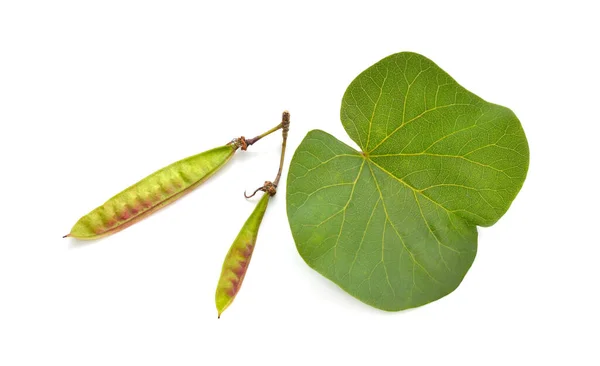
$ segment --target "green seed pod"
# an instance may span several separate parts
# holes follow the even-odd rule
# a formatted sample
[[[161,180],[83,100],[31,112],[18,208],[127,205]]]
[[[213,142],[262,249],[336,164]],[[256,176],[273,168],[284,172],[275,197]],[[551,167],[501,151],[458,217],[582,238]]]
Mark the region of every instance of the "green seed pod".
[[[271,193],[267,192],[261,198],[253,212],[247,220],[231,246],[225,258],[216,291],[215,298],[219,318],[223,312],[233,301],[239,291],[248,268],[255,245],[260,225],[268,204]]]
[[[232,143],[203,152],[176,162],[155,172],[111,198],[103,204],[79,219],[66,237],[88,240],[96,239],[119,231],[137,222],[189,192],[210,177],[230,159],[239,146],[239,140],[234,140]]]

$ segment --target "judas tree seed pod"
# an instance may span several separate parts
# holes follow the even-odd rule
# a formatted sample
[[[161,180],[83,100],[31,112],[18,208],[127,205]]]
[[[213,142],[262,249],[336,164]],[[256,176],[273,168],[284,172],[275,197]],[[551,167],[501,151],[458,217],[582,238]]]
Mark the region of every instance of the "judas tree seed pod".
[[[247,220],[231,246],[225,258],[216,291],[215,298],[219,318],[223,312],[233,301],[240,289],[249,265],[255,245],[260,225],[267,207],[271,195],[268,191],[261,198],[251,215]]]
[[[252,213],[244,225],[228,251],[224,261],[215,296],[216,305],[219,319],[222,313],[233,301],[240,289],[252,256],[261,222],[268,204],[269,198],[276,194],[276,189],[281,177],[283,166],[290,121],[290,112],[284,111],[282,115],[282,121],[278,127],[282,129],[282,147],[278,171],[274,181],[265,181],[263,186],[255,190],[253,194],[249,196],[245,194],[246,198],[252,197],[259,191],[265,192]]]
[[[209,150],[176,162],[155,172],[111,198],[103,204],[78,220],[69,233],[64,237],[72,237],[85,240],[96,239],[119,231],[137,222],[189,192],[211,176],[230,160],[234,153],[241,146],[240,139],[236,139],[229,144]]]

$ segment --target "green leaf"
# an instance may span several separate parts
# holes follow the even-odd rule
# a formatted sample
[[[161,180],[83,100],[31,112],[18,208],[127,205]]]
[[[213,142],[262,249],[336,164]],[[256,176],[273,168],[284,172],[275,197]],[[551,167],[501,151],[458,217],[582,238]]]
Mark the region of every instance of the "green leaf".
[[[529,153],[527,141],[519,121],[509,109],[485,101],[463,88],[429,59],[415,53],[398,53],[383,59],[360,74],[348,87],[342,101],[341,119],[346,132],[361,147],[359,152],[319,129],[309,132],[296,151],[290,166],[287,187],[287,214],[298,251],[308,265],[363,302],[381,309],[394,311],[420,306],[446,296],[459,285],[474,260],[477,248],[477,226],[491,226],[505,213],[522,186],[528,169]]]

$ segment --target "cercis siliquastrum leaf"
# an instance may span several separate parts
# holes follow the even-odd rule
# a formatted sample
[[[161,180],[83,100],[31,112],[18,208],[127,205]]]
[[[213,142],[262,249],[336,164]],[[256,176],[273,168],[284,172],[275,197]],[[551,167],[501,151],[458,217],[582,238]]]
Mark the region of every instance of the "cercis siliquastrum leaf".
[[[308,265],[360,300],[377,308],[393,311],[420,306],[436,300],[452,292],[460,283],[473,262],[477,249],[477,226],[492,226],[506,211],[524,183],[529,163],[529,149],[523,129],[515,114],[507,108],[487,102],[465,89],[429,59],[417,54],[404,52],[389,56],[364,71],[348,87],[342,101],[341,118],[344,129],[359,148],[360,152],[319,129],[309,132],[296,151],[291,162],[287,183],[287,214],[298,251]]]
[[[198,186],[214,174],[230,160],[238,148],[244,150],[262,138],[281,128],[281,124],[253,139],[237,138],[227,144],[178,161],[155,172],[114,196],[101,205],[79,219],[66,237],[73,237],[78,239],[87,240],[97,239],[117,232],[137,222],[163,207],[173,202]]]
[[[215,294],[215,300],[219,318],[225,309],[232,303],[239,291],[246,274],[255,246],[258,234],[259,228],[268,205],[269,199],[276,194],[276,189],[281,177],[283,166],[290,120],[289,112],[285,111],[282,117],[282,133],[283,141],[279,167],[277,175],[273,182],[267,181],[250,196],[245,196],[248,198],[253,196],[259,191],[263,191],[264,193],[254,210],[241,229],[230,248],[225,258]]]

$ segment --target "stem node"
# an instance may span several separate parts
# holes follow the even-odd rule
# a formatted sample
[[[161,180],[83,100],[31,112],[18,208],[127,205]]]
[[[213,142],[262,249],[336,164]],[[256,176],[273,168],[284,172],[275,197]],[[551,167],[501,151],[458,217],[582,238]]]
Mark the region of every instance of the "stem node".
[[[263,186],[258,188],[250,195],[248,196],[245,191],[243,195],[247,198],[249,198],[253,197],[256,193],[260,191],[268,193],[270,196],[274,196],[276,194],[277,190],[276,191],[277,186],[273,183],[270,181],[265,181]]]
[[[271,196],[274,196],[281,177],[283,168],[285,153],[290,122],[290,114],[287,110],[282,113],[282,120],[279,125],[263,134],[251,139],[245,139],[243,136],[237,139],[241,143],[242,150],[246,150],[247,146],[251,145],[265,136],[282,128],[282,135],[283,141],[279,167],[276,178],[273,182],[269,181],[265,181],[264,185],[255,190],[249,197],[244,191],[244,195],[247,199],[253,197],[257,192],[262,191],[267,193]]]

